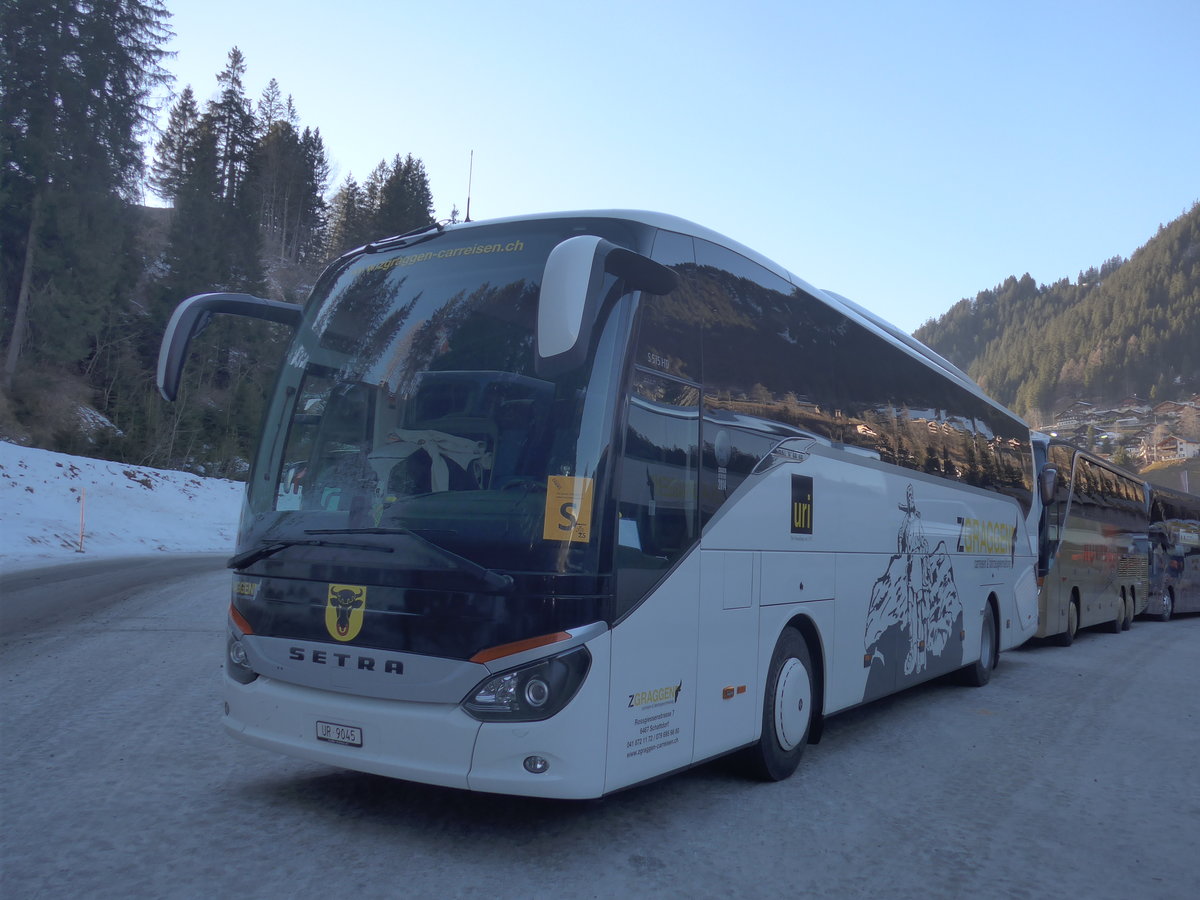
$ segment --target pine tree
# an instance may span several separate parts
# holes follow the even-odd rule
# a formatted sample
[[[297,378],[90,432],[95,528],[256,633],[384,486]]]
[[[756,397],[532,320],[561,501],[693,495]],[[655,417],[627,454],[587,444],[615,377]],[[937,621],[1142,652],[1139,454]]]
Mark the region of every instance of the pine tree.
[[[397,155],[381,187],[379,205],[374,218],[374,226],[379,237],[404,233],[434,223],[432,195],[423,163],[410,154],[403,158]]]
[[[155,157],[151,167],[149,183],[159,197],[169,202],[174,201],[189,175],[188,156],[195,137],[194,133],[199,123],[199,112],[192,89],[189,84],[183,90],[170,111],[167,125],[155,147]]]
[[[325,247],[326,257],[334,258],[362,244],[360,237],[364,230],[364,201],[363,192],[352,175],[348,175],[332,199],[329,214],[328,236]]]
[[[5,35],[0,62],[0,196],[5,212],[0,250],[0,267],[7,348],[3,383],[10,390],[31,327],[51,327],[81,311],[113,303],[127,273],[113,265],[114,239],[119,250],[127,231],[123,201],[135,195],[143,171],[140,137],[152,123],[151,93],[169,77],[160,65],[168,36],[167,13],[160,0],[59,0],[9,0],[0,6],[0,34]],[[53,343],[38,341],[39,348]]]
[[[248,175],[249,161],[253,152],[257,125],[250,108],[250,102],[245,93],[243,82],[246,66],[244,55],[235,45],[229,52],[226,67],[216,76],[221,91],[218,99],[209,103],[205,114],[210,120],[217,139],[218,165],[224,200],[229,204],[236,204]]]

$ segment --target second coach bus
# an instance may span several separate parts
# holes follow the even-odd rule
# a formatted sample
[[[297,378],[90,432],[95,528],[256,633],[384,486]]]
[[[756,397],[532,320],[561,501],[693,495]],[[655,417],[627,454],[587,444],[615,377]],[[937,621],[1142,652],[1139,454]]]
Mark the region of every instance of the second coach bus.
[[[1149,596],[1148,547],[1149,518],[1146,485],[1141,479],[1094,455],[1063,441],[1039,434],[1034,437],[1038,455],[1057,474],[1054,495],[1046,499],[1040,531],[1039,570],[1039,624],[1036,637],[1051,637],[1064,646],[1071,644],[1080,628],[1105,624],[1114,634],[1129,627],[1135,616],[1145,611]]]
[[[266,414],[240,526],[228,623],[224,724],[230,733],[252,744],[345,768],[478,791],[574,798],[598,797],[737,750],[763,778],[785,779],[828,715],[946,673],[985,684],[1001,651],[1027,641],[1037,628],[1036,533],[1039,515],[1029,428],[939,356],[844,298],[812,287],[758,254],[692,223],[659,214],[605,211],[442,225],[366,246],[341,258],[323,275],[303,309],[242,295],[202,295],[180,304],[164,338],[159,385],[173,399],[190,335],[215,311],[287,322],[296,328]]]

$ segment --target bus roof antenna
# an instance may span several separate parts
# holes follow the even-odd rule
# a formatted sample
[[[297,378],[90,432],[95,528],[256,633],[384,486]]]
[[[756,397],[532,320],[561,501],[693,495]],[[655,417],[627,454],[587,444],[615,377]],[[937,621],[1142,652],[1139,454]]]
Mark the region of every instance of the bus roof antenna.
[[[469,163],[468,189],[466,207],[465,222],[471,222],[470,211],[470,206],[472,185],[473,173],[473,148],[470,152]]]

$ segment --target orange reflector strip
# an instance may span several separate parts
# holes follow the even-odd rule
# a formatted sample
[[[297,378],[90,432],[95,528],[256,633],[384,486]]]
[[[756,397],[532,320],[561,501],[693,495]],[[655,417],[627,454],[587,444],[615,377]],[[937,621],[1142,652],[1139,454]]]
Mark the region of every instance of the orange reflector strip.
[[[236,626],[241,630],[243,634],[250,635],[255,633],[248,622],[231,604],[229,612]]]
[[[477,663],[484,663],[531,649],[570,639],[571,635],[565,632],[557,633],[530,638],[481,650],[468,660]]]

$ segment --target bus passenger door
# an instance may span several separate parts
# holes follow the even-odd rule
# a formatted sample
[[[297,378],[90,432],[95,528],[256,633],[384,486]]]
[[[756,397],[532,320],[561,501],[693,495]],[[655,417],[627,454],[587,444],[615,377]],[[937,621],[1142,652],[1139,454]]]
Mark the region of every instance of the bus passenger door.
[[[711,550],[701,551],[696,726],[694,759],[699,761],[754,740],[762,707],[758,691],[758,623],[760,582],[760,552]]]

